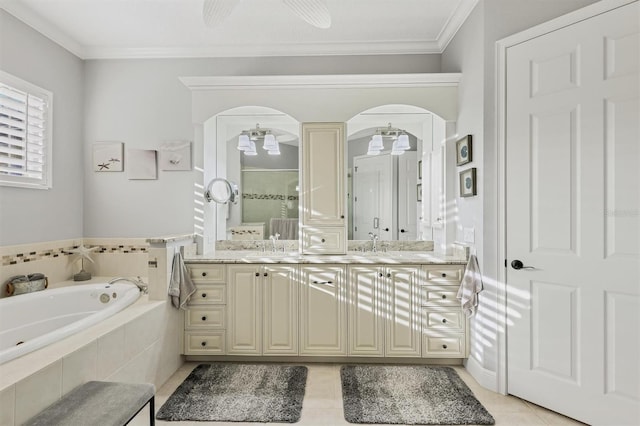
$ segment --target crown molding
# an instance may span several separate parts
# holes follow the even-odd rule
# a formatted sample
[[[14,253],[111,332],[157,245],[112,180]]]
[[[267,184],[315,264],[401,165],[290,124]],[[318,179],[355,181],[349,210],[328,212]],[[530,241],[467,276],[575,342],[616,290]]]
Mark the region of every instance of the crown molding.
[[[460,2],[457,8],[446,23],[441,31],[438,35],[437,39],[438,49],[441,54],[446,48],[476,6],[479,0],[465,0]]]
[[[0,8],[4,9],[5,11],[32,28],[81,59],[85,59],[85,50],[83,46],[56,26],[36,14],[29,8],[19,1],[0,0]]]
[[[339,88],[412,88],[436,86],[440,87],[449,86],[457,86],[461,78],[461,73],[417,73],[413,74],[372,74],[318,75],[291,75],[269,76],[205,76],[179,77],[180,81],[186,86],[193,91],[229,89],[280,89],[303,88],[316,89]]]

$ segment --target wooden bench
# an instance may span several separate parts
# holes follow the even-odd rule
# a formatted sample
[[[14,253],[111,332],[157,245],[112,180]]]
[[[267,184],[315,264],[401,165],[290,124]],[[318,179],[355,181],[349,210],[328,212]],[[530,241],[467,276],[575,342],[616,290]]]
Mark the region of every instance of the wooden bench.
[[[128,424],[148,403],[150,411],[150,425],[155,425],[155,410],[154,406],[155,388],[153,384],[141,384],[112,382],[90,381],[78,387],[44,410],[28,421],[25,425],[34,426],[122,426]]]

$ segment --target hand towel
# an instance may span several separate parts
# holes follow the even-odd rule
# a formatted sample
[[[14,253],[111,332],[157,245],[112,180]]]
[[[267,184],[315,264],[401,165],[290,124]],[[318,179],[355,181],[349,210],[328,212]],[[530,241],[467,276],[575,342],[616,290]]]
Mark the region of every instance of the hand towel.
[[[478,295],[483,289],[482,277],[476,256],[472,254],[469,258],[461,284],[457,294],[457,298],[460,299],[463,311],[467,317],[471,317],[475,313],[478,303]]]
[[[191,279],[181,254],[178,250],[174,256],[170,283],[168,293],[171,298],[173,306],[177,308],[185,309],[184,305],[195,292],[196,288]]]

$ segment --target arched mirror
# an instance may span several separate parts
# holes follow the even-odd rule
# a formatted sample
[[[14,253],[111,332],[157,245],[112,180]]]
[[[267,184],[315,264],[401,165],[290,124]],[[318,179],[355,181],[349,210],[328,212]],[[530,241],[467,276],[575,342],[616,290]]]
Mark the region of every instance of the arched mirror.
[[[280,239],[298,240],[299,184],[298,150],[299,140],[299,123],[289,115],[270,108],[253,106],[235,108],[216,115],[205,123],[205,141],[216,144],[216,174],[232,182],[238,182],[239,190],[237,203],[218,209],[216,217],[217,238],[231,240],[261,240],[268,239],[270,235],[280,234]]]

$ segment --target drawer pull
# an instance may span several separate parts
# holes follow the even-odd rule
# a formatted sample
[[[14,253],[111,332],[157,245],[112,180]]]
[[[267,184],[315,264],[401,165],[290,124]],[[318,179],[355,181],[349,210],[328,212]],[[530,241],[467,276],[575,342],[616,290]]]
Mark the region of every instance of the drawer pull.
[[[201,320],[202,318],[202,321],[206,321],[207,319],[207,317],[206,316],[202,316]]]
[[[446,273],[442,273],[441,275],[444,279],[447,275]]]
[[[208,276],[207,275],[207,272],[202,272],[201,276],[202,275],[204,277]]]
[[[313,281],[314,284],[332,284],[332,281]]]
[[[442,345],[443,349],[447,349],[447,345],[445,344]]]
[[[442,321],[442,323],[446,323],[447,322],[446,318],[443,318]]]
[[[444,294],[440,297],[442,297],[442,299],[446,299],[448,297]]]
[[[207,341],[203,341],[202,343],[201,341],[201,346],[204,347],[205,347],[207,343],[205,342]]]
[[[207,296],[207,294],[206,293],[202,293],[201,297],[204,298],[208,297]]]

